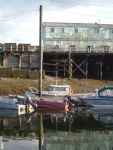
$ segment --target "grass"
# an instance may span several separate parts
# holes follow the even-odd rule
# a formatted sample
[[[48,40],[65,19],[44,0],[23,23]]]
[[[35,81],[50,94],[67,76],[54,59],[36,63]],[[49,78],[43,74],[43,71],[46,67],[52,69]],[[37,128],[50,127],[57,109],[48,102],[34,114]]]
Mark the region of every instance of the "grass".
[[[0,95],[14,94],[17,95],[24,95],[25,91],[28,90],[28,87],[33,87],[38,88],[38,78],[37,80],[23,79],[6,78],[1,78],[0,83]],[[58,79],[58,83],[62,84],[63,83],[71,85],[72,89],[73,89],[74,93],[83,93],[92,92],[96,89],[94,88],[100,88],[104,86],[109,85],[113,86],[113,81],[106,80],[100,81],[101,80],[85,79],[78,79],[74,78],[70,80],[66,78],[67,79],[59,78]],[[44,79],[43,80],[42,85],[42,89],[49,89],[49,85],[55,83],[56,79],[57,78],[52,77],[48,77],[48,76]]]

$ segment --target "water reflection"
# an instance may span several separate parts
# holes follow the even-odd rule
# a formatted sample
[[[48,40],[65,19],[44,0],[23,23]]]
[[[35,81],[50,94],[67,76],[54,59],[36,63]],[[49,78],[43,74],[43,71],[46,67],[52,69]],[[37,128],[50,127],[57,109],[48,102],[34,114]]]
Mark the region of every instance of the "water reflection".
[[[87,112],[92,114],[92,115],[95,119],[96,121],[97,119],[98,123],[102,124],[105,128],[109,128],[112,129],[113,127],[113,109],[109,108],[101,108],[97,109],[94,107],[87,109],[85,113],[87,113]]]
[[[83,108],[75,108],[69,111],[53,109],[41,109],[35,112],[23,113],[18,114],[18,112],[12,111],[7,112],[3,110],[0,110],[0,148],[6,150],[42,150],[63,150],[61,149],[70,150],[113,150],[113,129],[112,131],[113,125],[113,110],[107,109],[97,109],[93,107],[91,108],[85,108],[81,107]]]

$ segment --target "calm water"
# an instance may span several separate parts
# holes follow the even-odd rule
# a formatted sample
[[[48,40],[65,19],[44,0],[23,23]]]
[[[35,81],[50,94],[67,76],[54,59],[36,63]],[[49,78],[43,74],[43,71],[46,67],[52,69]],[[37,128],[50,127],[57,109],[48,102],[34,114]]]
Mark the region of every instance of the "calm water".
[[[111,109],[104,109],[88,108],[75,108],[69,112],[61,111],[52,109],[48,110],[49,109],[43,110],[38,110],[37,112],[25,114],[22,114],[18,116],[16,111],[12,111],[0,110],[0,149],[9,150],[113,150],[113,110]]]

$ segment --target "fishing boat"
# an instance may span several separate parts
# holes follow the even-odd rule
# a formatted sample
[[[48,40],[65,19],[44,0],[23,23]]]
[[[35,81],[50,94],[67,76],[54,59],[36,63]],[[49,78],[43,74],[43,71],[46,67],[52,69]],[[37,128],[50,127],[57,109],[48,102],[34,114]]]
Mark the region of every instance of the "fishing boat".
[[[81,97],[79,97],[79,99],[84,105],[89,106],[102,107],[106,107],[104,108],[109,107],[113,107],[113,86],[106,86],[102,88],[98,90],[98,89],[95,90],[93,94],[89,95],[87,94]]]
[[[73,95],[73,91],[70,85],[66,84],[62,85],[54,84],[56,85],[49,85],[50,89],[51,90],[42,90],[42,96],[62,96],[69,95]],[[39,92],[37,88],[31,87],[29,87],[29,91],[27,91],[26,90],[25,95],[29,95],[33,97],[38,96]]]

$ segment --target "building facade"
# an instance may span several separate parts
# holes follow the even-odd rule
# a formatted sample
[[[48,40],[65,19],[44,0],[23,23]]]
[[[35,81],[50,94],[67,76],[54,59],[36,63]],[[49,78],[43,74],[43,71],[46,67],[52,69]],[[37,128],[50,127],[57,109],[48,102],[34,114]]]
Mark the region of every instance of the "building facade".
[[[103,24],[93,23],[95,24],[89,23],[67,23],[49,22],[43,22],[43,27],[42,31],[43,35],[43,41],[44,51],[68,51],[70,50],[76,52],[99,52],[113,52],[113,25],[107,24]]]

